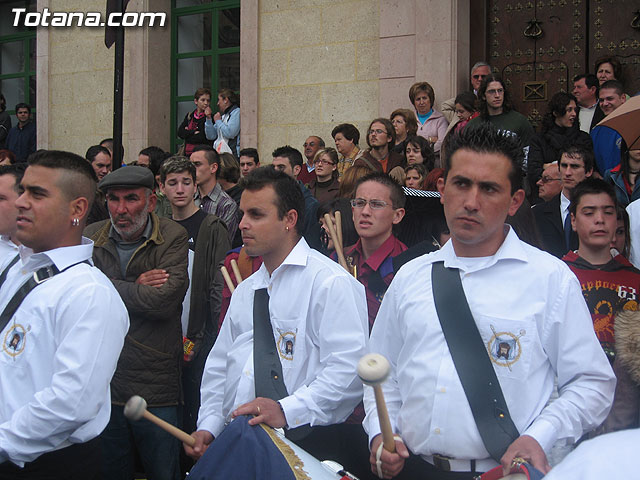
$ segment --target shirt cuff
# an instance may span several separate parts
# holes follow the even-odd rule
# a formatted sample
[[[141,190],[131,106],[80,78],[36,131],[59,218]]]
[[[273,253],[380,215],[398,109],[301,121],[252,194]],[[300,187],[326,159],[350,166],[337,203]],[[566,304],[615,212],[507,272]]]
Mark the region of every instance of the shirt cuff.
[[[225,422],[223,418],[218,416],[209,416],[198,422],[197,429],[200,430],[205,430],[209,432],[216,438],[221,433],[225,426]]]
[[[528,435],[535,439],[540,445],[545,452],[549,452],[553,446],[557,439],[557,434],[552,423],[544,419],[538,419],[528,428],[521,435]]]
[[[289,429],[297,428],[303,425],[311,423],[311,415],[305,404],[293,395],[291,395],[280,400],[279,402],[285,415],[285,418]]]

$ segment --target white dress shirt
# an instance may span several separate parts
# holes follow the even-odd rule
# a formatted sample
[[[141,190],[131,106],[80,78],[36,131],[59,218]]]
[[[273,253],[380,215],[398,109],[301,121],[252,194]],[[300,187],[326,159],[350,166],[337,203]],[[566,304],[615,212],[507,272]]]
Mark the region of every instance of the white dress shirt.
[[[582,443],[543,478],[547,480],[565,480],[569,479],[590,480],[600,480],[608,478],[614,480],[633,479],[638,473],[637,456],[640,443],[640,429],[623,430],[602,435]]]
[[[0,272],[6,263],[7,264],[18,254],[19,250],[19,246],[12,242],[9,237],[10,236],[0,235]]]
[[[630,203],[626,208],[629,218],[630,242],[630,251],[629,260],[636,268],[640,268],[640,200],[637,200]]]
[[[448,348],[436,313],[431,286],[431,264],[443,260],[445,267],[459,268],[466,297],[500,384],[512,418],[519,432],[534,437],[546,451],[559,439],[578,440],[584,432],[599,425],[605,418],[611,406],[615,384],[615,377],[594,333],[591,319],[576,277],[562,261],[522,242],[511,229],[494,257],[457,258],[450,240],[439,251],[418,258],[405,265],[395,276],[384,298],[370,337],[370,351],[383,354],[391,363],[391,375],[383,386],[393,430],[401,435],[410,450],[426,459],[436,453],[461,460],[488,459],[489,455],[483,444]],[[364,425],[371,439],[380,432],[372,389],[366,386],[364,395],[366,414]],[[560,398],[545,407],[553,388],[557,372]],[[498,465],[490,459],[477,466],[483,471]]]
[[[356,374],[357,361],[365,354],[368,334],[367,311],[364,287],[336,263],[311,248],[302,238],[282,263],[270,276],[263,263],[258,271],[241,283],[234,292],[218,338],[206,362],[201,389],[202,400],[198,421],[198,429],[210,431],[215,437],[220,434],[235,408],[255,399],[253,364],[253,303],[255,290],[266,287],[269,294],[269,310],[274,337],[282,366],[284,381],[289,395],[280,401],[289,427],[293,428],[307,424],[324,425],[339,423],[348,417],[362,397],[362,384]],[[293,342],[287,348],[287,341]]]
[[[561,191],[560,196],[560,209],[562,226],[564,227],[565,220],[568,215],[570,215],[569,206],[570,208],[570,200],[563,194],[565,193]]]
[[[0,335],[0,463],[8,460],[20,466],[37,458],[41,454],[93,439],[101,433],[110,418],[110,384],[129,324],[127,311],[116,290],[106,276],[94,266],[82,262],[63,272],[67,267],[86,260],[91,261],[93,242],[84,237],[81,245],[60,248],[37,254],[25,246],[20,247],[20,260],[9,270],[6,280],[0,289],[0,312],[4,309],[19,287],[40,268],[53,264],[62,272],[33,289],[25,298]]]

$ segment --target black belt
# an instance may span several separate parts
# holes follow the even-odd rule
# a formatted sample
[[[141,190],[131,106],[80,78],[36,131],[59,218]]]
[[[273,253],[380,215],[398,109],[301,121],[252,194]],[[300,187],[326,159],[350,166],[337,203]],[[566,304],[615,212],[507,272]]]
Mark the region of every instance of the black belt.
[[[451,471],[451,467],[450,460],[454,460],[452,458],[437,454],[433,454],[433,465],[439,470],[447,472]],[[469,472],[474,474],[478,472],[476,472],[476,459],[469,460],[469,465],[470,467]]]

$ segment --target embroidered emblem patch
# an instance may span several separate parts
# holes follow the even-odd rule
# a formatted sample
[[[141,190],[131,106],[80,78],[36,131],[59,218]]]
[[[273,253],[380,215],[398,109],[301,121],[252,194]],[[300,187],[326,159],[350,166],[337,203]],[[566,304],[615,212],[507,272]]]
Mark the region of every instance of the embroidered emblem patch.
[[[487,347],[491,361],[500,366],[509,368],[521,358],[522,348],[519,339],[526,334],[526,330],[520,330],[518,335],[508,332],[497,332],[492,324],[491,329],[493,334],[487,345]]]
[[[12,357],[16,357],[22,353],[24,349],[26,341],[26,330],[21,324],[15,324],[10,328],[9,328],[3,340],[3,350]]]
[[[279,337],[277,342],[277,346],[280,357],[287,360],[292,361],[294,353],[296,337],[296,332],[292,331],[285,331],[278,329]]]

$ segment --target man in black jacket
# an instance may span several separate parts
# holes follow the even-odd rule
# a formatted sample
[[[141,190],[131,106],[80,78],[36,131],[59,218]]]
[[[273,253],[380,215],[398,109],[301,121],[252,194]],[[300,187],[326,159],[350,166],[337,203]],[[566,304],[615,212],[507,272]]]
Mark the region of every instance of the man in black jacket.
[[[578,237],[571,227],[571,219],[569,213],[569,208],[571,197],[571,192],[576,185],[593,173],[594,159],[592,152],[575,146],[569,146],[563,150],[559,163],[559,169],[563,187],[562,191],[554,197],[550,201],[535,205],[532,209],[538,230],[543,242],[544,250],[559,258],[563,257],[567,252],[578,248]]]

